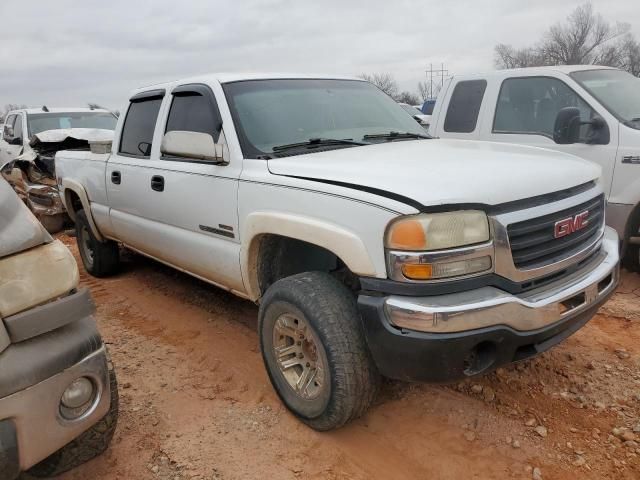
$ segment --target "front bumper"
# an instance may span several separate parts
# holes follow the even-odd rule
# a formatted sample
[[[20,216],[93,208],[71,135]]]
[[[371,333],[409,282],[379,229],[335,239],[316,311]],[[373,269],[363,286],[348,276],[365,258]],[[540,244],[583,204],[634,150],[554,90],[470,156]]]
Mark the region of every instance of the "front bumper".
[[[485,287],[460,293],[425,297],[375,296],[361,295],[358,301],[370,350],[381,374],[392,378],[436,382],[448,382],[487,371],[502,365],[538,354],[563,340],[582,327],[613,292],[618,281],[619,269],[618,239],[614,231],[607,227],[600,252],[581,269],[557,281],[519,295],[510,294],[494,287]]]
[[[3,320],[12,343],[0,354],[0,480],[13,479],[21,471],[27,470],[64,446],[95,424],[106,415],[110,407],[110,387],[106,351],[93,317],[93,306],[86,290],[80,292]],[[94,385],[94,394],[89,408],[79,417],[73,420],[66,419],[60,412],[60,401],[63,393],[70,384],[79,377],[88,377]]]

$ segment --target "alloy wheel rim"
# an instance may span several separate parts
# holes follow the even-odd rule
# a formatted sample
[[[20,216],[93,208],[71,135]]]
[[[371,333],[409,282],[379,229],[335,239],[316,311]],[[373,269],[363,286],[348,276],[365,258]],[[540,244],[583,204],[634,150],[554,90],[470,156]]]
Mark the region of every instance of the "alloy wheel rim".
[[[319,352],[320,344],[315,334],[311,329],[306,320],[290,313],[284,313],[276,320],[273,332],[273,345],[276,361],[281,373],[294,392],[303,399],[310,400],[317,398],[322,392],[326,384],[326,367],[323,357]]]

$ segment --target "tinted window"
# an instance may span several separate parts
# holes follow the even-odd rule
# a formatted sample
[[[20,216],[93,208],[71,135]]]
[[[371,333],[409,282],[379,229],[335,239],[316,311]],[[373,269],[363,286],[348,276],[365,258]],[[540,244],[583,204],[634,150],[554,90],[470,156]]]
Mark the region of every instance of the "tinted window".
[[[460,81],[455,87],[448,107],[444,125],[445,132],[470,133],[475,130],[482,101],[487,84],[486,80]]]
[[[210,134],[217,143],[220,132],[221,120],[216,107],[212,99],[194,92],[176,94],[173,99],[166,127],[166,132],[177,130],[180,131],[190,131]]]
[[[569,87],[563,82],[555,78],[543,77],[507,79],[503,82],[498,99],[493,128],[493,133],[505,133],[538,134],[553,138],[555,119],[559,110],[566,107],[577,107],[580,111],[582,120],[590,120],[596,113]],[[589,127],[585,125],[581,129],[581,139],[586,138]]]
[[[149,156],[151,152],[152,142],[156,122],[161,103],[163,98],[154,98],[132,102],[129,107],[123,128],[120,143],[120,153],[137,156]]]

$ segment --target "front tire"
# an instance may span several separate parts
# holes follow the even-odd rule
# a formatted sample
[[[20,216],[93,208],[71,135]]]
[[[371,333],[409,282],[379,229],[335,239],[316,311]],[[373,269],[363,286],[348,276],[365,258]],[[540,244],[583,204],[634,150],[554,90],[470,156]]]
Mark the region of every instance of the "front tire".
[[[106,277],[116,272],[119,266],[119,248],[117,243],[109,240],[104,242],[99,241],[94,235],[88,222],[86,214],[84,210],[79,210],[76,214],[76,239],[79,251],[84,267],[88,273],[96,277]]]
[[[119,412],[119,401],[117,381],[115,371],[110,360],[108,361],[111,401],[110,409],[103,419],[64,447],[51,455],[26,472],[32,477],[43,478],[57,476],[80,465],[85,463],[103,453],[110,444],[116,428]]]
[[[379,382],[379,376],[366,345],[363,328],[354,298],[349,290],[329,274],[318,272],[307,272],[279,280],[268,289],[262,300],[259,315],[259,332],[262,355],[273,387],[287,408],[301,420],[315,430],[325,431],[341,427],[364,413],[374,400]]]
[[[640,245],[630,243],[628,238],[640,236],[640,211],[635,213],[633,217],[629,220],[630,227],[628,230],[626,241],[626,249],[622,261],[622,265],[628,270],[632,272],[640,272]]]

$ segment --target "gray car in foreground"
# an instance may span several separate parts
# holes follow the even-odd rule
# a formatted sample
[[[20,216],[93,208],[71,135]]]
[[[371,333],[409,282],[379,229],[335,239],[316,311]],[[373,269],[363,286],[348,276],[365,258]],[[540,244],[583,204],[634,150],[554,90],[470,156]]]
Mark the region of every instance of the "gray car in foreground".
[[[102,453],[109,445],[115,429],[118,412],[117,384],[105,347],[93,317],[94,305],[87,289],[78,288],[79,274],[74,258],[64,245],[51,237],[5,181],[0,178],[0,480],[14,480],[23,470],[40,477],[57,475]]]

